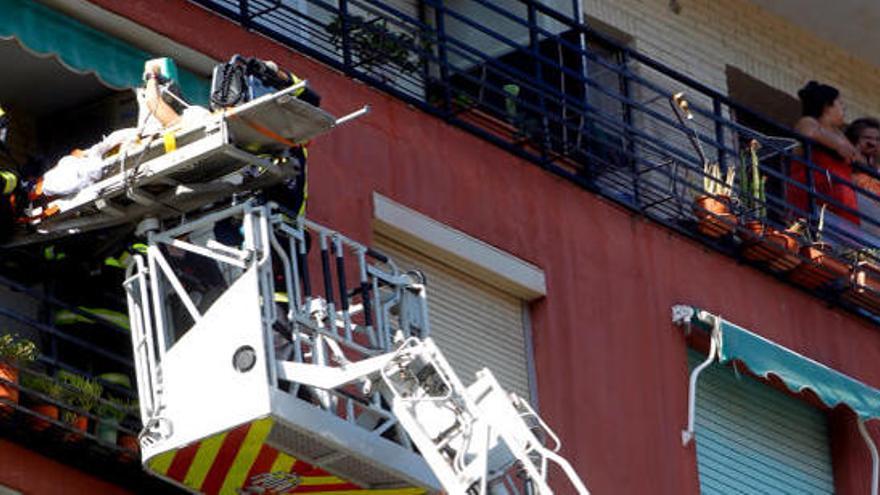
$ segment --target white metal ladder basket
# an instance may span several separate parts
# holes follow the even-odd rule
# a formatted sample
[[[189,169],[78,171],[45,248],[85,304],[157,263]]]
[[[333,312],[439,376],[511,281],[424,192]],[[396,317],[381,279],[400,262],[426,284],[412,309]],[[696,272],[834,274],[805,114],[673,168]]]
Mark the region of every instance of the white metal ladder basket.
[[[259,442],[277,451],[305,461],[357,485],[370,488],[421,487],[433,493],[552,493],[547,481],[549,462],[559,465],[579,494],[588,492],[569,464],[557,454],[558,441],[524,400],[506,394],[488,370],[483,370],[472,385],[465,387],[428,336],[427,304],[423,282],[417,273],[402,273],[390,259],[313,222],[292,220],[276,207],[249,201],[160,232],[157,224],[148,234],[147,257],[136,256],[126,280],[142,417],[146,426],[141,438],[145,466],[152,472],[197,493],[203,490],[188,478],[174,479],[160,468],[180,449],[195,448],[237,428],[266,429]],[[218,240],[218,227],[231,224],[237,241]],[[548,450],[539,439],[546,434],[557,446]]]

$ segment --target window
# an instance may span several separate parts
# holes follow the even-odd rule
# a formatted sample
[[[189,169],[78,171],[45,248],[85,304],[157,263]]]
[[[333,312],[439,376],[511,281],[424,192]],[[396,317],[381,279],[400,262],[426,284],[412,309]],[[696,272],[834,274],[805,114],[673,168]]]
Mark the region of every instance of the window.
[[[387,255],[404,271],[419,270],[426,276],[428,309],[432,336],[466,385],[473,382],[475,372],[485,367],[489,368],[504,388],[526,398],[536,399],[533,389],[530,330],[526,302],[545,294],[544,275],[540,269],[454,229],[448,227],[379,195],[374,193],[374,213],[377,231],[372,245]]]
[[[772,388],[754,379],[735,372],[731,367],[714,363],[699,376],[696,406],[696,446],[701,494],[728,493],[785,493],[822,494],[834,492],[831,456],[827,420],[824,412]],[[704,355],[689,350],[689,368],[693,368],[705,359]]]
[[[375,247],[387,255],[405,271],[418,270],[426,276],[429,317],[431,328],[431,335],[466,385],[473,381],[475,373],[484,367],[489,368],[505,389],[528,399],[530,392],[526,337],[523,322],[523,309],[522,300],[390,238],[377,235]]]

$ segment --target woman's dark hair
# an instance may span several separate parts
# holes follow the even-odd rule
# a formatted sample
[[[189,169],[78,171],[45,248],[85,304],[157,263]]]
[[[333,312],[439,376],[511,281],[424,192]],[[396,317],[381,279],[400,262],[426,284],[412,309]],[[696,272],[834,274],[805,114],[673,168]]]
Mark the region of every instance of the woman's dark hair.
[[[847,126],[845,133],[846,137],[855,145],[863,132],[867,129],[871,128],[880,130],[880,121],[874,118],[868,117],[864,117],[855,120]]]
[[[839,97],[840,93],[837,89],[829,85],[822,84],[815,81],[810,81],[798,92],[798,96],[802,104],[802,115],[816,118],[820,117],[827,106],[833,105],[835,100]]]

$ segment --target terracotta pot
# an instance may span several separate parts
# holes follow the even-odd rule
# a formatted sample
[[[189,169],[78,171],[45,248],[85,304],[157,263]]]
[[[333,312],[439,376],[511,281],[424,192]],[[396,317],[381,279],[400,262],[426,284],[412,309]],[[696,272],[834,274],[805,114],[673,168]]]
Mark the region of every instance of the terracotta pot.
[[[766,231],[770,230],[763,222],[756,220],[750,220],[743,223],[746,231],[742,237],[744,242],[742,248],[743,256],[747,259],[753,261],[767,261],[773,257],[773,251],[764,244],[763,239]]]
[[[135,460],[139,452],[139,444],[136,436],[125,433],[119,432],[117,439],[117,445],[126,450],[119,455],[120,461],[129,462]]]
[[[823,243],[814,243],[813,245],[803,246],[800,251],[802,257],[809,261],[802,264],[792,274],[793,281],[808,288],[813,289],[829,284],[839,279],[849,277],[850,269],[847,264],[833,257],[830,246]]]
[[[800,244],[795,236],[787,232],[774,229],[769,229],[764,238],[765,245],[769,246],[774,254],[768,261],[768,266],[772,269],[779,272],[784,272],[792,270],[801,264],[801,259],[798,255]]]
[[[0,379],[17,384],[18,382],[19,371],[17,367],[9,363],[0,362]],[[17,404],[19,400],[19,390],[15,386],[4,383],[0,383],[0,398],[5,402],[9,402]],[[14,412],[14,407],[8,404],[0,403],[0,416],[6,416]]]
[[[73,420],[68,423],[72,429],[84,432],[88,429],[88,417],[83,415],[77,415]],[[63,436],[63,440],[67,442],[76,442],[81,441],[84,437],[83,435],[75,432],[68,432]]]
[[[694,200],[693,211],[699,221],[698,226],[698,231],[709,237],[718,238],[730,233],[735,229],[737,221],[737,217],[730,212],[730,198],[725,196],[715,196],[703,195],[698,197]]]
[[[59,416],[59,408],[52,404],[38,404],[31,407],[30,409],[34,412],[54,420],[58,420]],[[45,419],[37,416],[31,416],[28,421],[31,428],[36,431],[43,431],[47,429],[51,426],[51,423]]]

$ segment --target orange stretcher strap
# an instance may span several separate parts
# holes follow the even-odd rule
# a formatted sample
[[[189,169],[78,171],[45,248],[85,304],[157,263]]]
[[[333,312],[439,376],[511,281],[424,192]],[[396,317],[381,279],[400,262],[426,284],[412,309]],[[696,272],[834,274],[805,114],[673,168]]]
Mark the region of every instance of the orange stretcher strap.
[[[291,141],[260,124],[251,121],[245,118],[236,116],[239,119],[254,130],[268,138],[291,147],[296,147],[300,145]]]

